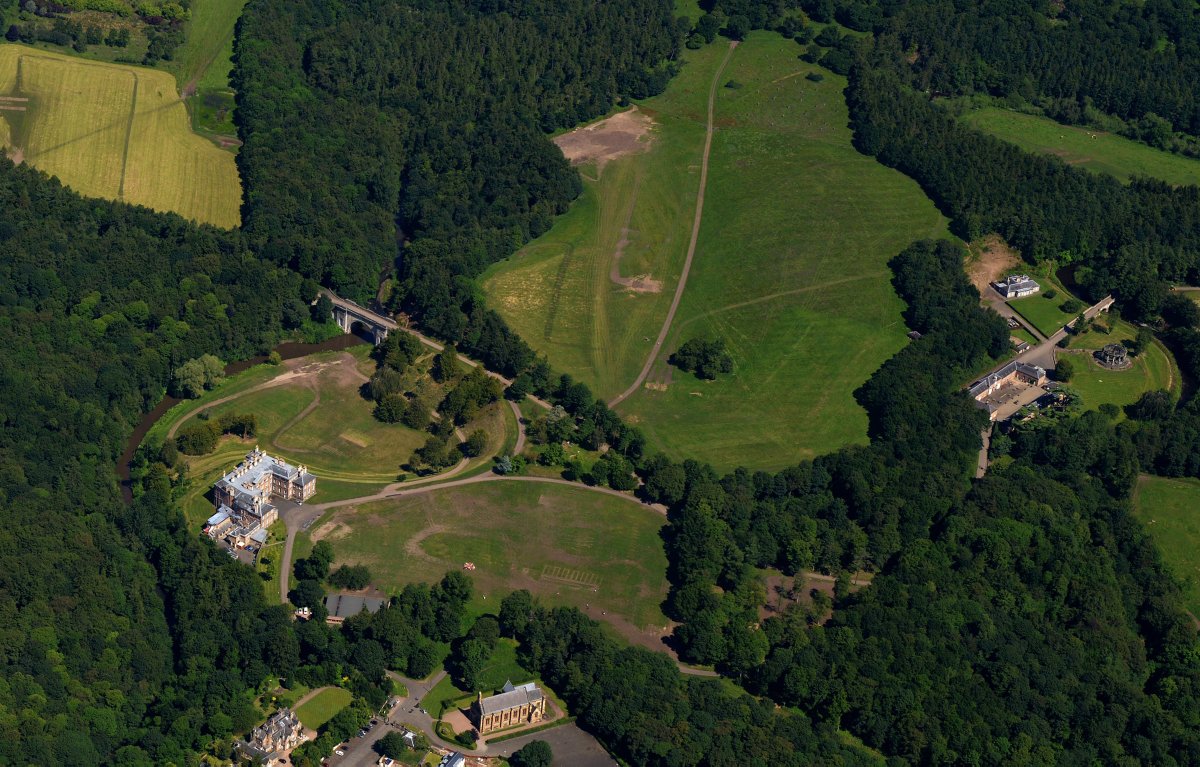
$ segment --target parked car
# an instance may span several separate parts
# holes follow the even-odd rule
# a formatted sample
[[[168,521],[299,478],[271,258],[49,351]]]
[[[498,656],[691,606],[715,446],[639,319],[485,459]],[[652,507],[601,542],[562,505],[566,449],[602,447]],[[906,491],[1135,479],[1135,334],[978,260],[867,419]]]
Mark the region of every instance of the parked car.
[[[341,749],[337,749],[334,753],[338,756],[345,756],[345,751]]]

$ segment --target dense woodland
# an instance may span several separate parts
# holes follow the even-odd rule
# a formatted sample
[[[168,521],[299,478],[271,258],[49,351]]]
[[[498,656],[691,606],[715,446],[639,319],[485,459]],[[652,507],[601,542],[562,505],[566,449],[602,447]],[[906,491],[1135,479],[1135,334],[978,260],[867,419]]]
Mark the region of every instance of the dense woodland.
[[[254,723],[258,715],[242,695],[266,674],[280,616],[266,610],[257,579],[196,539],[172,506],[165,474],[147,477],[147,491],[129,508],[121,500],[113,470],[134,422],[161,398],[173,368],[209,352],[228,358],[250,356],[270,345],[284,332],[283,305],[305,292],[298,275],[264,265],[246,251],[239,236],[189,224],[179,217],[77,196],[36,172],[0,159],[0,364],[3,427],[0,434],[0,611],[4,615],[0,676],[0,763],[180,764],[189,752]]]
[[[264,256],[358,299],[374,296],[380,274],[392,271],[402,242],[393,305],[418,315],[423,326],[474,354],[499,371],[514,375],[532,360],[532,353],[483,303],[470,278],[546,229],[581,191],[580,181],[544,133],[606,113],[619,98],[645,96],[662,91],[673,71],[671,60],[679,46],[679,33],[667,0],[633,0],[624,3],[470,0],[378,3],[356,0],[335,6],[314,0],[254,0],[243,17],[237,55],[238,118],[245,145],[238,155],[246,194],[246,232]]]

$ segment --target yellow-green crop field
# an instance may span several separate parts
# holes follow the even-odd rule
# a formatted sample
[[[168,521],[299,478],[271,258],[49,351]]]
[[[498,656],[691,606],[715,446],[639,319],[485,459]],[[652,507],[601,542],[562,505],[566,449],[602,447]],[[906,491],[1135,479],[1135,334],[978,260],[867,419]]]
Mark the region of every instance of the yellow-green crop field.
[[[58,178],[67,186],[81,194],[143,205],[159,211],[173,211],[195,221],[231,228],[240,224],[241,187],[234,157],[191,131],[187,112],[170,74],[151,69],[84,60],[18,45],[0,45],[0,136],[10,156]]]

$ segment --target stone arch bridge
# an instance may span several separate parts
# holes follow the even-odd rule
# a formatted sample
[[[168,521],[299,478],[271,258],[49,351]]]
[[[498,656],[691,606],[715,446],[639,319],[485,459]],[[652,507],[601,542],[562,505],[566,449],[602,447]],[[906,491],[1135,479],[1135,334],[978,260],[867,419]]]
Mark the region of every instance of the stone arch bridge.
[[[399,327],[395,321],[390,318],[359,305],[352,301],[339,297],[330,291],[324,290],[324,295],[328,296],[333,304],[333,317],[341,329],[348,334],[352,332],[352,328],[355,322],[359,323],[371,334],[376,345],[380,344],[387,336],[389,332],[395,330]]]

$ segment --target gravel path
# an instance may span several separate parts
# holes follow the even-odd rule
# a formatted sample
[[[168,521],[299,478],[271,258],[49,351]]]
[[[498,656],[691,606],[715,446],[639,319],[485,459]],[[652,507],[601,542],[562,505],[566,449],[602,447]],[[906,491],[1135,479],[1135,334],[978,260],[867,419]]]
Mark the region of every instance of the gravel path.
[[[615,407],[630,396],[641,387],[658,357],[668,334],[682,298],[693,260],[702,219],[709,162],[714,126],[715,97],[720,77],[737,45],[737,41],[731,41],[724,58],[713,76],[708,95],[706,135],[702,157],[700,181],[697,196],[692,230],[684,265],[669,309],[654,345],[643,367],[635,381],[623,392],[608,402],[609,407]]]

